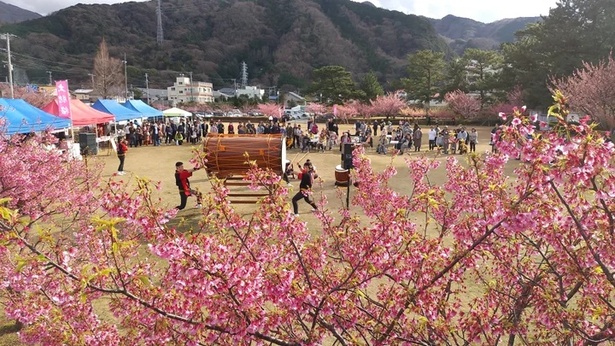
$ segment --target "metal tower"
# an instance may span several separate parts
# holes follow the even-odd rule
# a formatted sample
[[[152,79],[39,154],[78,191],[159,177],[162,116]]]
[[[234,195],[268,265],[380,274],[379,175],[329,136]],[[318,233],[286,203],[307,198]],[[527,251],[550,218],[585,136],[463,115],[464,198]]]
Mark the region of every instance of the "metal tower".
[[[246,63],[242,61],[241,66],[241,84],[242,88],[245,88],[248,84],[248,68]]]
[[[159,45],[162,44],[163,40],[163,36],[162,17],[161,0],[157,0],[157,6],[156,10],[157,20],[157,42]]]

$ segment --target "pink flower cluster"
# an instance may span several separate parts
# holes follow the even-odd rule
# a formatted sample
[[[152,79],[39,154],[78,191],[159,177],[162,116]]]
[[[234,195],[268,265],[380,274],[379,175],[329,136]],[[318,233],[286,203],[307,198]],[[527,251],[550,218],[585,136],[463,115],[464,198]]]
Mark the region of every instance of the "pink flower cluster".
[[[252,189],[267,189],[268,193],[248,217],[235,211],[223,184],[215,182],[205,198],[199,223],[192,229],[175,229],[167,223],[174,213],[161,207],[155,195],[158,185],[142,178],[130,186],[98,179],[99,168],[43,152],[38,144],[47,137],[0,140],[0,284],[6,315],[24,324],[19,337],[26,343],[51,345],[72,344],[111,345],[135,344],[229,345],[248,344],[296,345],[345,344],[458,344],[491,345],[502,343],[589,344],[614,340],[615,246],[611,240],[615,231],[615,147],[585,118],[578,125],[561,121],[549,131],[535,132],[532,119],[519,109],[507,115],[507,124],[498,129],[497,152],[484,157],[472,155],[464,163],[451,156],[441,168],[437,159],[425,157],[405,161],[411,194],[400,194],[390,180],[401,173],[393,165],[376,173],[360,147],[355,150],[353,179],[360,182],[352,192],[350,209],[331,210],[316,186],[313,196],[320,200],[315,222],[306,223],[293,216],[288,201],[288,189],[273,172],[252,168],[248,174]],[[439,185],[430,180],[433,170],[446,169],[446,180]]]

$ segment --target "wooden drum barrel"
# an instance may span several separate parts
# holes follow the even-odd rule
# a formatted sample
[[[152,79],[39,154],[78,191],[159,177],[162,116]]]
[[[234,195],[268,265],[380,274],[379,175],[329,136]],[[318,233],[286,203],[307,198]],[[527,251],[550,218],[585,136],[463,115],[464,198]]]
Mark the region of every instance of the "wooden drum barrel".
[[[349,170],[345,169],[343,169],[341,165],[337,165],[335,171],[335,185],[338,186],[347,186],[349,183],[350,176],[349,174]]]
[[[225,178],[232,176],[244,175],[248,171],[249,167],[247,160],[256,161],[257,166],[262,169],[270,169],[281,176],[285,168],[286,158],[286,146],[280,134],[256,135],[238,135],[208,134],[205,138],[203,145],[207,160],[206,167],[208,174],[217,176],[219,178]],[[247,152],[248,157],[244,156]]]

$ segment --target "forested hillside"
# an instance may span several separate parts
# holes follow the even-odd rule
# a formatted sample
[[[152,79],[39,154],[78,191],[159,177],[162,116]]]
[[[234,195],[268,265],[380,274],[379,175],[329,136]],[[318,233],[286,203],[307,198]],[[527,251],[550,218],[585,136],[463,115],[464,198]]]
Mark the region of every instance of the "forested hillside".
[[[156,17],[155,2],[134,2],[112,5],[78,5],[26,23],[5,26],[0,29],[18,35],[12,44],[15,66],[26,69],[31,79],[46,80],[46,71],[52,71],[55,78],[68,78],[74,84],[88,84],[94,54],[103,37],[107,40],[112,55],[122,59],[125,52],[128,63],[129,84],[143,85],[145,71],[150,75],[150,87],[166,87],[178,72],[192,72],[195,79],[211,81],[217,85],[232,84],[231,78],[239,78],[240,61],[248,63],[250,82],[265,85],[291,86],[297,88],[305,86],[314,68],[330,65],[342,65],[358,77],[373,70],[382,81],[400,77],[404,73],[407,54],[421,49],[448,50],[447,44],[437,34],[427,19],[418,16],[408,15],[346,0],[231,0],[227,1],[207,0],[169,0],[164,2],[163,11],[164,42],[159,46],[156,42]]]
[[[15,23],[32,19],[40,18],[42,16],[37,13],[23,9],[19,7],[0,1],[0,24],[5,23]]]

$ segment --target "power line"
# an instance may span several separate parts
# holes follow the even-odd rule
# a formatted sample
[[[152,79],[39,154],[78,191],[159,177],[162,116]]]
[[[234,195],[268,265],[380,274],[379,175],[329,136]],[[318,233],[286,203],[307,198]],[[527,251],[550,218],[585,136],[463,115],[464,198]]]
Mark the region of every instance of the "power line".
[[[15,56],[33,60],[36,60],[56,65],[65,65],[70,67],[74,67],[91,68],[92,66],[85,67],[84,65],[79,65],[50,60],[35,57],[20,53],[11,53]],[[73,56],[67,56],[70,57],[75,57]]]
[[[80,72],[67,69],[71,67],[81,69],[85,71],[92,71],[92,65],[81,65],[70,63],[60,62],[56,60],[52,60],[36,57],[21,53],[17,53],[11,52],[12,55],[20,58],[24,60],[18,61],[18,65],[23,68],[44,70],[50,72],[72,76],[82,75]],[[223,84],[236,81],[236,78],[227,78],[209,77],[202,81],[211,83],[218,82]],[[185,71],[170,70],[153,70],[159,75],[189,73]],[[125,80],[127,84],[141,84],[142,82],[139,78],[132,76],[126,76]],[[60,55],[66,58],[85,59],[83,57],[65,54]],[[151,71],[151,69],[135,66],[131,66],[139,69]],[[41,64],[40,62],[48,64]]]

